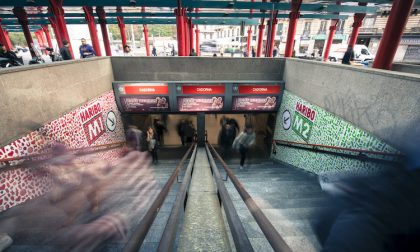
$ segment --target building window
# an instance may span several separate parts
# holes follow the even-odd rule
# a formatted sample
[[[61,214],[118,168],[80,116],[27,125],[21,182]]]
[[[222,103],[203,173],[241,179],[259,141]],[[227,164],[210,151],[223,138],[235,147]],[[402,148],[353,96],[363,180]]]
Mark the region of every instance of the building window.
[[[374,27],[375,19],[376,18],[365,18],[363,21],[363,27],[368,28],[372,28]]]
[[[321,21],[321,23],[320,28],[318,33],[321,34],[326,34],[327,21]]]
[[[342,20],[340,19],[337,25],[336,33],[339,34],[343,34],[344,30],[345,20]]]

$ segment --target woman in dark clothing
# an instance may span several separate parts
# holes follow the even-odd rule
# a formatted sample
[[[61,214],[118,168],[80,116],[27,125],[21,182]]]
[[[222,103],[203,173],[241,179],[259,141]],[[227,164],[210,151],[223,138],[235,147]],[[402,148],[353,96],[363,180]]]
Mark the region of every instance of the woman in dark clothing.
[[[63,60],[72,60],[72,57],[70,53],[69,48],[70,45],[68,41],[65,40],[61,43],[63,43],[63,47],[61,48],[60,49],[60,53],[62,57]]]
[[[152,156],[153,163],[156,164],[158,163],[157,148],[158,143],[157,139],[157,135],[154,129],[150,126],[147,131],[147,138],[146,138],[148,145],[148,149]]]
[[[354,52],[352,47],[350,46],[349,46],[346,52],[343,57],[342,62],[342,64],[346,64],[350,65],[351,63],[354,59]]]

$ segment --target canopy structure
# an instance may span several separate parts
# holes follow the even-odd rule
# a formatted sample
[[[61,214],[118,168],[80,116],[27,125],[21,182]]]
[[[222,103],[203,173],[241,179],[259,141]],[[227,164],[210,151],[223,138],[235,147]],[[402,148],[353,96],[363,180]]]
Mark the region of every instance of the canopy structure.
[[[268,32],[265,50],[265,56],[272,55],[277,20],[281,18],[289,19],[288,43],[285,56],[289,58],[292,54],[293,40],[297,19],[321,19],[332,20],[331,33],[335,30],[338,20],[354,16],[353,33],[348,45],[353,46],[364,16],[378,13],[385,7],[391,7],[399,4],[402,9],[410,9],[414,6],[420,6],[420,0],[339,0],[325,0],[321,1],[309,0],[235,0],[231,1],[219,0],[94,0],[88,1],[82,0],[1,0],[0,5],[0,16],[2,29],[8,31],[24,31],[26,37],[30,40],[28,33],[43,26],[52,25],[58,42],[61,46],[63,40],[69,40],[66,25],[75,24],[88,24],[92,36],[96,36],[96,28],[94,24],[100,24],[104,40],[107,40],[105,32],[107,24],[118,24],[122,34],[125,33],[125,24],[136,24],[143,25],[146,36],[148,24],[160,24],[177,25],[177,31],[179,55],[188,55],[193,46],[194,26],[199,34],[198,25],[215,25],[244,26],[259,25],[258,50],[257,55],[261,57],[264,30],[267,26]],[[124,34],[122,44],[126,43]]]

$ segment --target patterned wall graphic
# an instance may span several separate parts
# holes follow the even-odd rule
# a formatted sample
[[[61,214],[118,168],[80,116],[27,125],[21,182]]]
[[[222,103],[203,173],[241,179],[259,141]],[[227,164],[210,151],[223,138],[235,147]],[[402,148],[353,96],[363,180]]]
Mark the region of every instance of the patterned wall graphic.
[[[65,144],[68,148],[73,149],[118,142],[125,140],[124,131],[120,115],[115,102],[114,93],[110,91],[61,117],[45,125],[36,131],[30,133],[22,138],[15,141],[6,146],[0,148],[0,159],[19,157],[41,153],[46,150],[51,143],[58,142]],[[2,167],[6,164],[0,162],[0,212],[33,198],[41,195],[48,191],[51,184],[51,180],[48,174],[35,169],[18,169],[1,172]],[[119,149],[102,152],[96,154],[105,159],[114,160],[122,153]]]
[[[318,107],[311,104],[289,92],[285,91],[280,109],[277,118],[274,139],[298,142],[303,142],[348,148],[385,152],[397,153],[397,150],[371,135],[338,117]],[[377,163],[369,162],[363,162],[359,160],[323,154],[282,146],[277,146],[277,152],[273,157],[290,164],[318,174],[328,173],[347,174],[367,174],[376,172],[384,168]]]

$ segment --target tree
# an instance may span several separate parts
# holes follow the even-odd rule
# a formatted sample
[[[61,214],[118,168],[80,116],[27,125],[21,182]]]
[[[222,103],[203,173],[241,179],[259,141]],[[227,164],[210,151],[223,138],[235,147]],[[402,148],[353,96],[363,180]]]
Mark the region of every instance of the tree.
[[[175,26],[173,25],[150,25],[148,26],[149,34],[158,37],[174,37],[176,36],[175,29],[174,30]]]
[[[17,45],[25,47],[27,46],[26,40],[22,32],[9,32],[9,37],[14,47],[19,46]]]
[[[176,30],[174,25],[148,25],[149,35],[149,36],[162,37],[175,37],[176,35]],[[121,40],[121,36],[120,31],[118,25],[112,24],[114,25],[108,25],[108,29],[109,31],[112,35],[112,39],[119,40]],[[139,25],[137,24],[133,26],[134,32],[135,40],[138,41],[142,39],[143,35],[142,36],[143,30],[143,25]],[[131,33],[129,25],[126,25],[126,31],[127,39],[130,40],[131,38]]]

